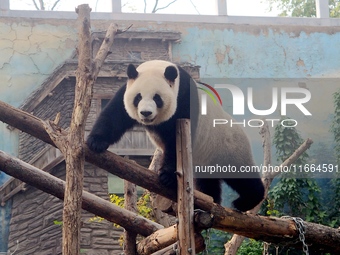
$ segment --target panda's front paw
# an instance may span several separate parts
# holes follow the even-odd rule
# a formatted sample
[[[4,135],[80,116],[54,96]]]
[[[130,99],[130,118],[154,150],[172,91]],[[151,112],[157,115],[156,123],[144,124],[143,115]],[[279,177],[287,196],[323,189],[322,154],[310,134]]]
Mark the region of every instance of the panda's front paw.
[[[88,136],[86,143],[91,151],[98,153],[104,152],[108,148],[110,144],[106,140],[99,136],[93,135],[89,135],[91,136]]]
[[[159,176],[159,180],[161,184],[167,187],[176,189],[177,187],[177,181],[176,172],[175,174],[176,169],[170,166],[169,166],[166,165],[161,168]]]

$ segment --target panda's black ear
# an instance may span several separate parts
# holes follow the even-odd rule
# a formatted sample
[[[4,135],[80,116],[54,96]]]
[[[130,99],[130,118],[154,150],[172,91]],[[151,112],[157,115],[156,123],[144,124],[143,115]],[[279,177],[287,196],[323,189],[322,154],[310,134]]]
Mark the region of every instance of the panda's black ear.
[[[177,78],[178,74],[177,70],[175,66],[168,66],[165,70],[164,75],[166,79],[172,83],[174,83],[175,79]]]
[[[133,64],[129,64],[127,70],[127,75],[129,79],[136,79],[138,75],[138,72]]]

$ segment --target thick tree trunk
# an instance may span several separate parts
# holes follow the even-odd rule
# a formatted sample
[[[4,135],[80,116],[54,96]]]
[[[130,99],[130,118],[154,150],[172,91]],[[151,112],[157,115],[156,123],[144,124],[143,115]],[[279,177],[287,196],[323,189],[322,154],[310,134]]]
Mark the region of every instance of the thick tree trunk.
[[[82,202],[83,180],[85,157],[83,146],[85,127],[85,122],[89,111],[92,94],[92,88],[90,79],[90,75],[92,71],[92,63],[91,59],[92,55],[90,25],[90,9],[88,5],[81,5],[75,10],[78,14],[79,31],[78,60],[78,68],[76,73],[75,102],[70,126],[70,130],[67,137],[61,136],[54,131],[50,129],[50,136],[54,137],[56,143],[64,155],[66,164],[66,181],[63,212],[63,234],[62,251],[63,255],[78,255],[80,251],[81,206]]]
[[[74,107],[71,120],[69,132],[66,136],[56,125],[56,123],[46,122],[45,127],[51,138],[63,154],[65,158],[66,166],[66,182],[63,212],[63,246],[62,250],[64,255],[77,255],[80,251],[81,206],[82,202],[83,178],[85,158],[84,143],[85,126],[90,107],[94,82],[97,76],[102,63],[104,62],[106,55],[112,44],[115,32],[112,35],[108,45],[105,40],[97,55],[93,64],[92,59],[92,55],[90,15],[91,10],[88,4],[84,4],[75,9],[78,15],[78,68],[76,72],[76,79]],[[112,32],[109,28],[108,32]]]

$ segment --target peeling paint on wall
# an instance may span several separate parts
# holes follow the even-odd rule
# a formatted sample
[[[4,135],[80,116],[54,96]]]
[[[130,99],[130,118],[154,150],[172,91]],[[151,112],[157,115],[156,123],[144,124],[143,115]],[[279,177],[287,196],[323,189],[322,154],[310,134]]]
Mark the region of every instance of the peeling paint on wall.
[[[64,25],[36,24],[33,22],[20,21],[22,22],[0,22],[0,55],[2,56],[0,62],[0,79],[2,82],[2,86],[0,86],[0,100],[4,101],[14,106],[19,106],[28,95],[41,84],[56,67],[70,57],[75,47],[76,32],[73,27]]]
[[[44,80],[53,72],[55,68],[71,56],[75,48],[76,32],[74,27],[65,25],[36,23],[31,20],[0,19],[0,82],[0,100],[17,107],[37,88],[41,85]],[[18,144],[18,140],[17,131],[8,129],[6,124],[0,122],[0,149],[17,156]],[[0,184],[4,181],[3,179]]]
[[[340,56],[340,29],[331,32],[326,29],[324,33],[320,32],[320,28],[315,28],[316,32],[309,28],[305,32],[303,27],[295,27],[294,30],[290,27],[271,28],[261,29],[259,27],[249,25],[247,30],[241,26],[236,26],[226,25],[224,29],[208,29],[204,25],[200,26],[181,28],[186,29],[180,44],[174,46],[173,52],[175,61],[192,62],[201,66],[201,76],[205,77],[234,78],[274,78],[328,77],[338,76],[337,71],[340,68],[338,59],[334,56]],[[193,47],[193,42],[197,42],[197,47]]]

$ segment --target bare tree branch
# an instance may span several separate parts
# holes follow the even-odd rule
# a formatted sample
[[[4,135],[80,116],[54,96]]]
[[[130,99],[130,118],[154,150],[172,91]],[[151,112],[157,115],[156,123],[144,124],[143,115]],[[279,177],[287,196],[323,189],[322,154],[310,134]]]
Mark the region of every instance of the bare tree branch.
[[[190,2],[198,14],[200,15],[200,13],[196,6],[193,2],[194,1],[190,0]]]
[[[37,10],[41,10],[40,9],[35,0],[32,0],[32,1],[34,5]]]
[[[158,0],[155,0],[155,2],[152,12],[153,13],[157,12],[156,11],[156,9],[158,5]]]
[[[144,0],[144,13],[146,13],[146,10],[147,4],[146,0]]]
[[[156,0],[154,7],[152,11],[152,13],[155,13],[160,10],[168,8],[171,4],[175,3],[177,0],[174,0],[169,3],[165,6],[163,7],[159,7],[158,9],[158,4],[159,0]]]
[[[54,9],[60,1],[61,0],[56,0],[51,9],[51,10],[55,10]]]

